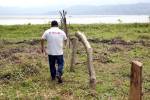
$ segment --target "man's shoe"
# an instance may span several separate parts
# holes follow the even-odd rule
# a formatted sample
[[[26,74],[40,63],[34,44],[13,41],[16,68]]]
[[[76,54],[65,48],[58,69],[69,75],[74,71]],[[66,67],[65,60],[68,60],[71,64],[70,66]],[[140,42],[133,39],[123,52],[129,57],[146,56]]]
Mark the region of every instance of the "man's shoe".
[[[63,83],[61,76],[57,76],[58,82],[59,83]]]
[[[56,79],[54,78],[50,79],[53,81]]]

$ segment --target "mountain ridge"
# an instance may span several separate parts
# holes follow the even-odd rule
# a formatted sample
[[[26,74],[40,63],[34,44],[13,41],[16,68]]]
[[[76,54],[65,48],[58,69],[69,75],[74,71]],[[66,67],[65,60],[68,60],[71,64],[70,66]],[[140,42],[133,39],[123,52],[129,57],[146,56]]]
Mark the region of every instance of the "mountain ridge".
[[[138,3],[136,4],[129,4],[113,5],[103,5],[99,6],[87,5],[79,5],[73,6],[66,8],[64,8],[64,10],[66,10],[67,11],[69,15],[149,15],[150,13],[150,3]],[[0,7],[0,15],[55,15],[59,14],[58,11],[63,9],[58,7],[50,7],[46,6],[48,7],[26,8],[10,7]]]

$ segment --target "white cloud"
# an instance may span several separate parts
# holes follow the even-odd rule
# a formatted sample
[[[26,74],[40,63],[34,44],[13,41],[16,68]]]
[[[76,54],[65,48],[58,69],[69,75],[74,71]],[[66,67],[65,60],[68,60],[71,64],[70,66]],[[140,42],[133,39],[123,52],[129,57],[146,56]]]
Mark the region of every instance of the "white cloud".
[[[66,6],[79,5],[99,5],[114,4],[122,4],[131,3],[146,2],[150,2],[149,0],[0,0],[0,6],[12,6],[27,7],[31,7],[46,6],[58,6],[58,5],[62,6]]]
[[[30,7],[35,6],[39,6],[52,5],[56,5],[57,4],[57,0],[0,0],[0,5],[3,6],[17,6],[21,7],[32,6]]]

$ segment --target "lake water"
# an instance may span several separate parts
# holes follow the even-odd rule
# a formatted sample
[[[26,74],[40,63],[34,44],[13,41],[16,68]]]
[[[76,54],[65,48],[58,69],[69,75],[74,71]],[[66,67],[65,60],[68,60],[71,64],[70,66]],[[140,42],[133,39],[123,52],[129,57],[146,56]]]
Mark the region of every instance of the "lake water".
[[[70,15],[72,16],[67,16],[67,23],[74,24],[85,24],[102,23],[112,24],[119,23],[146,23],[150,22],[150,17],[147,15]],[[49,16],[0,16],[0,25],[6,25],[23,24],[29,24],[27,23],[36,24],[44,24],[48,23],[53,20],[56,20],[60,22],[60,16],[55,15],[51,15]]]

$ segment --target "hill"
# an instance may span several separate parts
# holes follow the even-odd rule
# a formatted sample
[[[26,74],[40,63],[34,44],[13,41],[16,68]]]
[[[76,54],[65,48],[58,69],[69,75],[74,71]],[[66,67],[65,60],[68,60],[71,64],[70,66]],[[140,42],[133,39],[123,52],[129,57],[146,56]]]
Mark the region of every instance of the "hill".
[[[70,14],[92,14],[96,15],[94,14],[103,15],[149,15],[150,13],[150,3],[139,3],[137,4],[132,4],[120,5],[116,5],[100,6],[89,6],[91,5],[87,6],[74,6],[68,9],[67,9]]]
[[[54,15],[58,14],[58,11],[62,9],[65,9],[69,14],[80,15],[149,15],[150,13],[150,3],[140,3],[136,4],[132,4],[118,5],[109,5],[99,6],[85,5],[81,5],[73,6],[68,8],[62,7],[47,7],[31,8],[25,8],[9,7],[0,7],[0,15]]]

